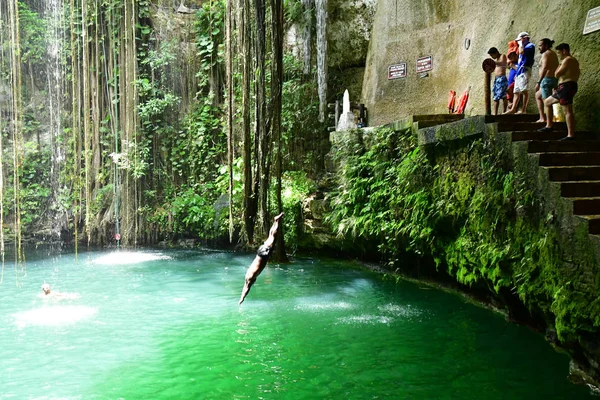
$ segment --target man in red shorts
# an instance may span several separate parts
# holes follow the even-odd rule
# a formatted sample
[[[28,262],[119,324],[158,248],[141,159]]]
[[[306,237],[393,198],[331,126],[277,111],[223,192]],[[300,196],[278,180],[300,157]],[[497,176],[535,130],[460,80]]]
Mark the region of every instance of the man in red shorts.
[[[577,84],[580,74],[579,62],[570,54],[570,46],[565,43],[561,43],[556,47],[556,51],[561,61],[561,62],[554,75],[559,79],[558,88],[554,91],[553,95],[545,99],[544,104],[549,107],[556,103],[560,103],[564,112],[568,131],[568,135],[560,140],[575,140],[575,121],[573,111],[573,100],[578,88]],[[544,132],[549,132],[553,130],[552,126],[553,120],[547,117],[546,126],[537,131]]]

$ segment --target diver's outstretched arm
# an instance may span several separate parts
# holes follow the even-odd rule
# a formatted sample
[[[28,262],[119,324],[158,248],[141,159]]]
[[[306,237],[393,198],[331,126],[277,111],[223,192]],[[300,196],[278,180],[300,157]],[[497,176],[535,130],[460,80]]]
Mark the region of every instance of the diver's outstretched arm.
[[[250,289],[253,284],[255,280],[246,280],[245,284],[242,291],[240,299],[238,304],[241,305],[248,294],[250,290]]]

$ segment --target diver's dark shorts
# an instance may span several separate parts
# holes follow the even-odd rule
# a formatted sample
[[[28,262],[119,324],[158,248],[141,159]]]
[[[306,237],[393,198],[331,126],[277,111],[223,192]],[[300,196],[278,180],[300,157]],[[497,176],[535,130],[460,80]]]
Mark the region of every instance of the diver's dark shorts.
[[[568,105],[573,103],[573,98],[577,92],[578,88],[577,82],[570,81],[559,84],[555,92],[552,96],[557,99],[558,99],[561,105]]]
[[[267,258],[271,255],[272,251],[272,247],[266,246],[267,245],[262,245],[258,248],[257,253],[257,255],[263,258]]]

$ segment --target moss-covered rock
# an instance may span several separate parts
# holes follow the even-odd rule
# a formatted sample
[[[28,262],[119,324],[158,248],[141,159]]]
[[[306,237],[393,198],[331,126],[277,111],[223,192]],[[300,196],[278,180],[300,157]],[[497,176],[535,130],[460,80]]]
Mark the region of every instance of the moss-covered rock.
[[[387,128],[338,132],[333,135],[332,152],[335,158],[337,185],[328,196],[330,207],[325,219],[332,231],[350,241],[372,259],[378,257],[392,270],[415,271],[405,260],[420,258],[419,274],[437,270],[438,277],[449,278],[465,290],[474,292],[496,306],[504,307],[510,318],[546,331],[549,338],[569,351],[586,380],[597,385],[600,381],[600,297],[600,239],[588,233],[587,221],[573,216],[573,202],[561,197],[560,186],[549,180],[548,171],[538,166],[539,155],[528,154],[525,143],[512,143],[510,134],[496,131],[496,124],[485,124],[483,118],[474,118],[420,130],[412,117],[393,125],[404,129],[398,130]]]

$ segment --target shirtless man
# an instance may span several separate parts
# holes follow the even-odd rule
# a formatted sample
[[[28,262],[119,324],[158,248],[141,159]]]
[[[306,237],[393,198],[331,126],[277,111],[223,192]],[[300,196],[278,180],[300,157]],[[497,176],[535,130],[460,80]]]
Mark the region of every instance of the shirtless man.
[[[495,62],[496,63],[496,67],[494,71],[493,95],[494,105],[494,115],[498,115],[499,101],[503,99],[503,112],[507,112],[507,106],[508,102],[507,97],[508,80],[506,76],[507,60],[507,56],[499,52],[497,48],[493,47],[489,49],[488,53]]]
[[[564,112],[568,131],[568,135],[560,140],[575,140],[575,121],[573,111],[573,100],[578,88],[577,84],[580,74],[580,68],[579,63],[570,53],[570,46],[565,43],[561,43],[556,47],[556,51],[561,61],[560,65],[555,72],[555,75],[558,80],[558,87],[551,96],[544,100],[544,104],[548,107],[552,107],[553,104],[560,103]],[[553,122],[551,118],[547,118],[545,127],[538,131],[547,132],[553,131],[552,124]]]
[[[546,107],[544,103],[545,99],[552,95],[552,91],[556,88],[558,80],[555,76],[555,72],[559,64],[558,57],[552,49],[554,42],[548,38],[544,38],[539,41],[537,46],[542,56],[539,71],[539,79],[536,85],[536,90],[535,97],[540,117],[536,122],[546,122],[546,118],[553,119],[553,111],[552,106]],[[544,112],[544,108],[546,108],[546,112]]]
[[[250,266],[245,276],[245,284],[243,288],[239,302],[241,305],[250,290],[250,289],[255,282],[257,278],[266,266],[274,244],[276,235],[279,227],[279,222],[283,215],[282,213],[274,217],[274,222],[270,230],[268,239],[258,248],[257,255]]]

